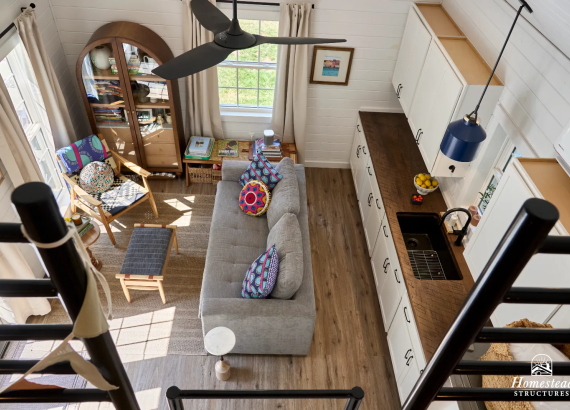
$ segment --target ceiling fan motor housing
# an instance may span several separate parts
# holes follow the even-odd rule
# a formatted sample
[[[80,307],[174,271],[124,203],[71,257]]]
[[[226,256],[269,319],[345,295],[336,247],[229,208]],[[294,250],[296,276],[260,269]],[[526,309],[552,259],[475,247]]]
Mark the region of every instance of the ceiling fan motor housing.
[[[238,35],[231,35],[228,31],[224,31],[215,35],[214,39],[215,43],[222,47],[227,48],[239,50],[244,49],[250,48],[256,44],[257,40],[255,36],[249,33],[242,31],[242,33]]]

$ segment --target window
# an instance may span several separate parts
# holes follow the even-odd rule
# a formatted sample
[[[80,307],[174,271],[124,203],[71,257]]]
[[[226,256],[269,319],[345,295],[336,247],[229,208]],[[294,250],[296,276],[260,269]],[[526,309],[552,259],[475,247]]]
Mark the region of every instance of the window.
[[[273,105],[274,90],[275,86],[277,54],[278,46],[271,44],[263,44],[244,50],[234,51],[226,60],[218,65],[218,74],[220,105],[224,108],[266,109],[270,110]],[[253,34],[258,34],[266,36],[278,36],[278,21],[254,20],[240,20],[240,24],[243,30]]]
[[[0,74],[5,84],[22,127],[28,140],[45,181],[52,189],[57,199],[62,192],[63,185],[55,162],[53,140],[44,103],[26,51],[20,40],[5,58],[0,61]]]
[[[500,154],[494,166],[491,170],[486,180],[487,181],[483,188],[482,192],[478,192],[480,197],[477,204],[480,213],[483,214],[487,207],[496,189],[503,174],[512,160],[513,158],[521,156],[512,142],[508,138],[504,144]]]

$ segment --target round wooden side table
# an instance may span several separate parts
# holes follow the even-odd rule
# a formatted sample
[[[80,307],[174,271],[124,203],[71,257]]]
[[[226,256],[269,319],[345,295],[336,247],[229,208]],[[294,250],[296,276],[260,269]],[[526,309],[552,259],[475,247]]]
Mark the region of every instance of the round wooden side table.
[[[92,245],[99,239],[101,232],[99,226],[93,218],[92,223],[93,227],[81,237],[81,239],[91,259],[93,266],[98,270],[100,270],[102,266],[102,262],[93,256],[92,251],[88,248]]]
[[[229,354],[235,346],[236,340],[235,334],[231,329],[224,327],[217,327],[210,330],[205,336],[204,341],[205,348],[209,354],[216,356],[220,356],[220,360],[215,365],[216,376],[218,380],[225,381],[229,379],[231,370],[229,362],[224,360],[223,356]]]

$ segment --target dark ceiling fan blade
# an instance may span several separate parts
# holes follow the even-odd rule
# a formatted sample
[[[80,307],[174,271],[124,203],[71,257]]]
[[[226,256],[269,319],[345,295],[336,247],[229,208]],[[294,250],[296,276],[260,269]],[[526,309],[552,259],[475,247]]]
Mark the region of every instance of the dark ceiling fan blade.
[[[202,26],[208,30],[217,34],[228,29],[231,24],[231,20],[221,11],[214,5],[207,0],[192,0],[191,5],[192,11]]]
[[[177,79],[194,74],[216,65],[223,61],[234,50],[222,47],[213,42],[210,42],[184,53],[179,56],[152,70],[154,74],[168,80]]]
[[[346,42],[346,39],[309,38],[311,37],[267,37],[258,35],[254,35],[258,40],[257,44],[274,44],[293,45],[314,44],[318,44],[337,43]]]

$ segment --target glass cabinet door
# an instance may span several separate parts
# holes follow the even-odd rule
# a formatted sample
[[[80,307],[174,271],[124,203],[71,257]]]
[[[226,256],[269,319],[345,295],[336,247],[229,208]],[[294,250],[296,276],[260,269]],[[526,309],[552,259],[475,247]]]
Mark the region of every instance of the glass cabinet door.
[[[171,114],[171,104],[167,81],[151,73],[159,64],[152,55],[142,49],[127,43],[122,43],[134,103],[138,130],[142,139],[142,147],[147,167],[170,168],[178,166],[180,160],[177,156]]]
[[[119,70],[120,64],[117,58],[114,43],[110,42],[96,45],[85,55],[82,65],[82,79],[88,101],[92,111],[97,133],[102,134],[110,149],[117,152],[122,156],[133,162],[138,163],[128,115],[128,105],[124,91],[124,87],[121,82]]]

